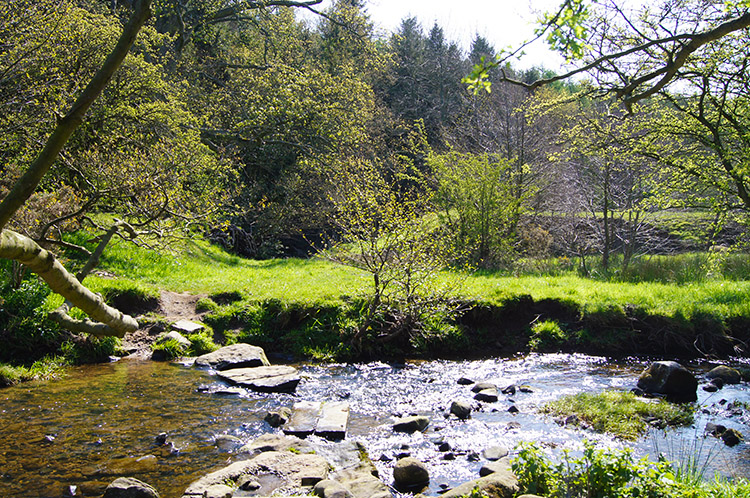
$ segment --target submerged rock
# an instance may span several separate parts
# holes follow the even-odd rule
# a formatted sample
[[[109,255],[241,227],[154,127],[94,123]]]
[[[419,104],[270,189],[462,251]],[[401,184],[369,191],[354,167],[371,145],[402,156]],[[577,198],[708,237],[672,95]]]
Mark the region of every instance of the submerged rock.
[[[219,371],[233,369],[252,367],[269,366],[270,364],[262,348],[243,343],[239,343],[223,347],[213,352],[202,355],[196,358],[194,365],[200,368],[211,368]]]
[[[291,416],[291,409],[287,407],[282,407],[275,411],[269,411],[264,418],[264,419],[270,426],[275,428],[283,425],[287,423]]]
[[[243,446],[244,442],[238,437],[224,434],[215,436],[214,443],[217,448],[222,451],[232,451]]]
[[[676,362],[672,361],[659,361],[653,363],[643,371],[638,380],[637,386],[647,393],[652,394],[665,395],[669,401],[684,402],[691,402],[697,400],[697,390],[698,382],[694,375],[683,366]]]
[[[158,492],[151,486],[135,478],[130,478],[122,477],[114,480],[106,489],[102,498],[160,498]]]

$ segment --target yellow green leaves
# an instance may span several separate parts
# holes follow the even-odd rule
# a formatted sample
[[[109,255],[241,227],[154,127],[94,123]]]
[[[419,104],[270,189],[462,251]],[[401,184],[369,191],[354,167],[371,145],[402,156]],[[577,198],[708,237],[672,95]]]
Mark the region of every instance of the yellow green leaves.
[[[547,42],[553,50],[557,51],[564,55],[568,61],[582,58],[587,48],[585,41],[587,30],[585,23],[589,17],[589,12],[586,0],[565,0],[560,6],[556,13],[547,13],[542,16],[539,21],[540,26],[535,31],[538,36],[547,33]]]

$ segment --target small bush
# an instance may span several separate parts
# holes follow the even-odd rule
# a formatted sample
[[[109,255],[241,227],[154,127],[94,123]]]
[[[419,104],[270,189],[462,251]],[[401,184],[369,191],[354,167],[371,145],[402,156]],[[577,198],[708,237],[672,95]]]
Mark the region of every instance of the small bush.
[[[175,339],[167,339],[153,344],[152,349],[152,359],[160,361],[168,361],[182,356],[186,354],[185,348]]]
[[[106,337],[98,338],[91,336],[83,336],[75,341],[67,341],[62,344],[60,349],[63,356],[68,363],[76,365],[105,362],[112,356],[120,355],[122,351],[120,339],[116,337]]]
[[[535,323],[531,328],[531,336],[528,346],[533,351],[544,351],[557,349],[563,344],[566,338],[566,334],[555,320],[545,320]]]
[[[534,444],[523,443],[517,447],[518,455],[512,461],[512,468],[519,481],[520,494],[529,493],[554,498],[737,498],[750,496],[750,483],[745,479],[738,479],[733,482],[718,477],[712,482],[692,479],[684,480],[674,464],[665,460],[650,462],[645,458],[638,460],[634,459],[630,450],[596,449],[592,443],[584,441],[584,449],[581,457],[574,457],[567,451],[563,452],[559,463],[555,463]]]
[[[214,342],[207,332],[200,332],[198,333],[188,335],[187,338],[192,343],[187,353],[191,356],[198,356],[215,351],[220,347]]]
[[[209,312],[213,312],[218,311],[219,305],[214,301],[210,298],[200,298],[196,303],[195,308],[196,312],[200,313],[208,311]]]

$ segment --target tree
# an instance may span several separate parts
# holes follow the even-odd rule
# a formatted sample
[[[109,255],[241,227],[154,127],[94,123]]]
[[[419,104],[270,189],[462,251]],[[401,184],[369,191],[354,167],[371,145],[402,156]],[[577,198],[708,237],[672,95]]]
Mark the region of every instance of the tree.
[[[457,257],[465,256],[469,260],[462,262],[486,268],[494,268],[513,252],[514,238],[514,218],[518,203],[524,201],[513,196],[514,170],[510,161],[498,155],[449,152],[444,154],[430,156],[429,163],[434,170],[438,185],[435,201],[441,211],[439,218],[445,224],[454,240],[453,245],[457,250]]]
[[[16,181],[9,184],[0,207],[0,256],[20,262],[39,275],[53,290],[66,298],[66,305],[54,313],[67,329],[99,335],[122,335],[139,327],[134,319],[107,305],[80,283],[97,262],[106,243],[119,232],[130,238],[136,235],[138,226],[159,224],[156,231],[160,236],[165,225],[182,224],[198,212],[196,208],[214,195],[224,173],[223,165],[200,140],[189,112],[179,106],[153,60],[160,56],[142,49],[139,56],[127,55],[151,14],[151,0],[137,0],[124,10],[131,13],[116,42],[84,88],[63,115],[59,115],[43,148],[25,169],[22,165],[30,141],[24,142],[23,120],[16,124],[6,113],[0,121],[0,126],[15,133],[9,135],[15,148],[5,149],[11,168],[5,168],[3,178],[6,182],[17,172]],[[23,88],[24,77],[49,75],[48,82],[57,84],[62,91],[42,94],[45,98],[63,95],[59,100],[49,100],[52,112],[59,112],[54,104],[67,102],[67,95],[75,93],[79,82],[52,64],[44,64],[43,50],[55,36],[70,27],[66,23],[82,11],[65,3],[37,6],[29,0],[15,0],[12,6],[0,8],[0,26],[6,50],[0,63],[0,106],[17,111],[26,120],[34,118],[25,109],[41,100],[33,99],[20,106],[13,102],[13,89]],[[50,251],[27,236],[10,229],[12,223],[23,217],[24,206],[55,193],[54,188],[67,185],[75,190],[79,201],[72,202],[73,212],[60,213],[49,222],[39,224],[35,237],[45,244],[66,244],[61,239],[48,237],[50,229],[83,214],[100,200],[106,206],[124,211],[129,220],[116,220],[110,228],[105,227],[98,246],[76,278],[61,265]],[[205,7],[216,7],[208,17],[200,17],[201,22],[222,22],[267,5],[313,5],[320,2],[282,2],[205,3]],[[97,61],[102,48],[97,46],[89,56],[83,53],[83,45],[67,45],[79,48],[77,69],[85,76],[90,61]],[[74,320],[68,314],[69,305],[77,306],[94,320]],[[38,14],[30,20],[14,18],[17,6],[20,12]],[[44,190],[50,174],[54,173],[53,189]],[[153,45],[155,36],[151,32],[143,45]],[[20,45],[9,34],[21,34]],[[86,127],[85,116],[92,120]],[[116,120],[117,126],[107,129]],[[31,234],[33,226],[25,228]]]
[[[47,173],[71,135],[82,123],[86,112],[101,93],[121,65],[141,28],[150,16],[150,0],[140,0],[135,6],[133,14],[125,26],[117,43],[98,71],[65,116],[60,119],[45,145],[25,172],[5,197],[0,205],[0,256],[18,261],[28,267],[46,281],[53,291],[60,294],[99,323],[76,321],[70,320],[70,326],[77,326],[97,335],[121,335],[137,329],[138,325],[134,319],[105,304],[101,298],[87,289],[56,260],[53,255],[27,237],[5,228],[12,217],[31,196],[43,177]]]
[[[626,2],[610,0],[589,3],[585,0],[564,0],[556,12],[544,16],[537,31],[537,38],[545,37],[552,48],[562,52],[576,67],[562,74],[526,83],[505,75],[504,80],[532,89],[579,74],[586,74],[593,78],[600,93],[618,98],[629,110],[635,104],[664,91],[691,72],[684,69],[726,37],[742,32],[750,26],[750,2],[729,0],[710,2],[698,0],[664,0],[658,4],[629,8]],[[477,65],[465,81],[476,89],[488,88],[488,69],[499,66],[522,50],[523,46],[513,52],[499,54],[496,60]]]

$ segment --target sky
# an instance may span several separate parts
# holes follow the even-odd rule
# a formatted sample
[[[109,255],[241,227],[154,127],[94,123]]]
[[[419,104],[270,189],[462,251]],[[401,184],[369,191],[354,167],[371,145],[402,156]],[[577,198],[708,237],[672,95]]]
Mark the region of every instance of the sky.
[[[444,30],[446,38],[456,42],[467,52],[474,37],[477,33],[489,40],[497,50],[510,47],[517,47],[525,41],[533,37],[534,23],[540,12],[554,10],[559,4],[561,0],[367,0],[366,9],[372,20],[383,35],[396,30],[404,17],[415,16],[419,20],[426,34],[436,21]],[[522,69],[543,64],[546,68],[559,71],[563,64],[563,58],[547,50],[545,45],[541,40],[533,46],[528,48],[524,57],[513,65]],[[330,5],[330,0],[325,0],[321,11]]]

